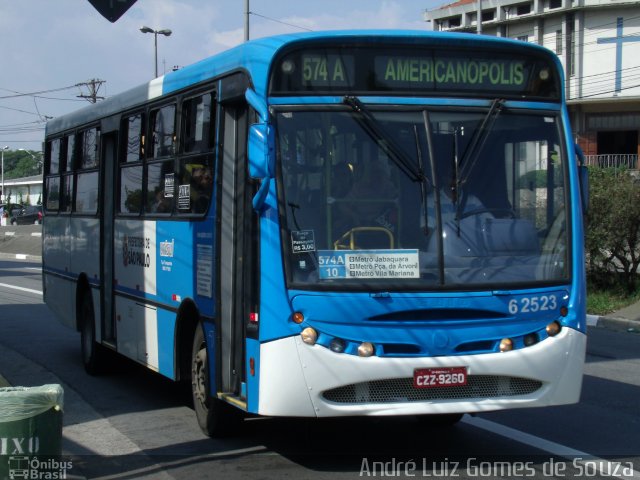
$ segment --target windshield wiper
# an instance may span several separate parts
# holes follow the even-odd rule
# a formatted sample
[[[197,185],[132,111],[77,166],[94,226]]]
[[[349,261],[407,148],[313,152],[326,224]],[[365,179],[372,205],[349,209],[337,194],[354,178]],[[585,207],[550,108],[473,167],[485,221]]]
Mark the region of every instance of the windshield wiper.
[[[476,129],[471,140],[459,162],[462,172],[464,172],[464,176],[460,175],[462,178],[458,178],[458,173],[457,169],[455,182],[456,189],[465,183],[479,157],[479,155],[497,119],[503,108],[505,100],[497,98],[493,100],[489,110],[482,121],[481,125]]]
[[[380,127],[379,123],[371,114],[361,101],[356,96],[343,96],[343,103],[351,107],[356,114],[356,120],[362,128],[370,137],[389,157],[408,178],[415,182],[423,182],[425,179],[424,173],[415,167],[412,161],[394,139],[385,134],[384,130]]]
[[[414,133],[419,172],[422,176],[422,181],[420,182],[421,202],[424,226],[425,237],[429,235],[428,210],[428,194],[427,190],[428,186],[428,182],[427,178],[424,174],[424,164],[417,126],[418,125],[414,125]],[[430,145],[430,139],[428,136],[428,145]],[[429,132],[427,129],[427,134],[429,137]]]

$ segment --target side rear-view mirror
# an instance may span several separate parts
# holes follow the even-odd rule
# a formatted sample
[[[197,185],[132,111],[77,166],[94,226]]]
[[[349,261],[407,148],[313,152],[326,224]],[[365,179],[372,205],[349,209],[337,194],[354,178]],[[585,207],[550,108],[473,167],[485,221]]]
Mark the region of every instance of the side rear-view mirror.
[[[248,140],[248,151],[249,173],[252,178],[258,179],[273,178],[275,174],[273,154],[273,142],[271,129],[267,123],[258,123],[250,126]]]

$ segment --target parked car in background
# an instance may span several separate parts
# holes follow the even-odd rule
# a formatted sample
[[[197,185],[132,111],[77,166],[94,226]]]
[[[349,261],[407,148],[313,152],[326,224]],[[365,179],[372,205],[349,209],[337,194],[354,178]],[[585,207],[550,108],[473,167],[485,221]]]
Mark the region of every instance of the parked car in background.
[[[40,224],[42,223],[43,213],[43,209],[41,205],[34,206],[24,206],[17,209],[13,209],[12,212],[10,222],[13,225]]]
[[[4,203],[0,203],[0,209],[2,212],[6,212],[9,216],[13,216],[22,209],[24,208],[24,206],[20,204],[8,203],[10,204]]]
[[[16,213],[22,210],[24,206],[20,204],[6,203],[0,203],[0,213],[1,225],[8,225],[11,223],[11,219],[15,216]]]

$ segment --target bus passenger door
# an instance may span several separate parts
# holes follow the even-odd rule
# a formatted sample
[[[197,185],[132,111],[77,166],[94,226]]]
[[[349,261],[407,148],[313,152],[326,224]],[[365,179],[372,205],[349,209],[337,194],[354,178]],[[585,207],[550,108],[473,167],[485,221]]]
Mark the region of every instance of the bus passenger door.
[[[114,209],[116,193],[114,189],[115,182],[115,169],[117,165],[117,150],[118,132],[102,133],[101,143],[102,147],[101,164],[103,181],[100,190],[101,239],[103,243],[100,249],[101,253],[101,286],[102,310],[101,314],[102,322],[102,343],[106,343],[116,349],[115,339],[114,310],[113,306],[114,300],[113,286],[114,280],[113,258],[114,240]]]
[[[247,107],[245,102],[222,105],[220,113],[221,127],[222,155],[220,209],[219,274],[218,291],[220,330],[220,391],[242,397],[242,385],[246,380],[246,372],[244,363],[245,353],[246,326],[250,311],[255,311],[256,277],[250,273],[257,259],[256,250],[257,241],[255,237],[257,220],[251,205],[252,189],[247,185],[246,160]]]

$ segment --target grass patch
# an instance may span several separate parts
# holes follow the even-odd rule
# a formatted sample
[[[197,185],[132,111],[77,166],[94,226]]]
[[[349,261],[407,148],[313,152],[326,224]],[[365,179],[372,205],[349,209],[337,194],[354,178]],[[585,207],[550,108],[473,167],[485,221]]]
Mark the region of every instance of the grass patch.
[[[622,289],[618,288],[603,289],[592,286],[588,286],[587,291],[587,313],[597,315],[604,315],[615,311],[630,305],[640,300],[640,289],[631,294]]]

